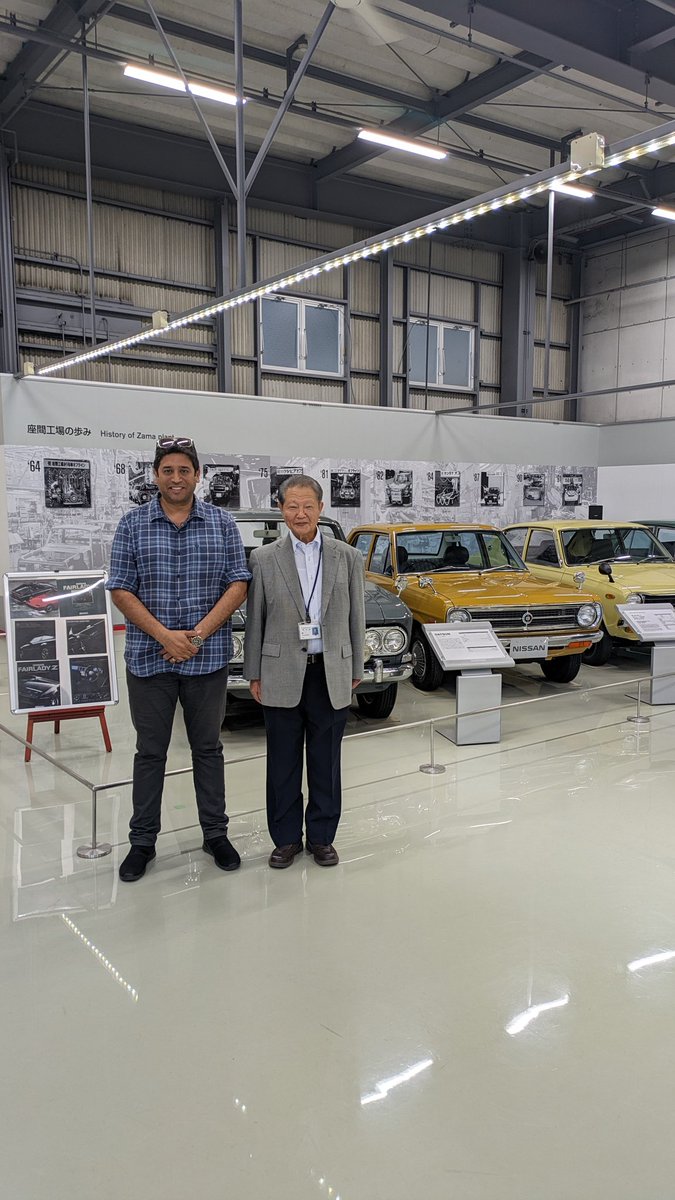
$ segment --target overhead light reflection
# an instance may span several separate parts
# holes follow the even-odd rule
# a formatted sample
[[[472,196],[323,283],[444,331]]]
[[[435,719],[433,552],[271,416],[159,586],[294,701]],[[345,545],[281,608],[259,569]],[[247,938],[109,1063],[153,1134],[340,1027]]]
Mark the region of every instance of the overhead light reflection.
[[[675,959],[675,950],[670,950],[639,958],[627,964],[627,969],[632,973],[647,967],[664,963]]]
[[[529,1008],[519,1014],[510,1021],[505,1028],[506,1032],[512,1037],[520,1033],[543,1013],[550,1010],[560,1008],[565,1006],[569,1003],[570,997],[568,993],[563,997],[552,1001],[530,1006]]]
[[[414,1064],[400,1073],[380,1081],[375,1086],[375,1091],[361,1096],[361,1106],[378,1101],[387,1097],[391,1090],[411,1080],[433,1064],[433,1059],[429,1058]]]

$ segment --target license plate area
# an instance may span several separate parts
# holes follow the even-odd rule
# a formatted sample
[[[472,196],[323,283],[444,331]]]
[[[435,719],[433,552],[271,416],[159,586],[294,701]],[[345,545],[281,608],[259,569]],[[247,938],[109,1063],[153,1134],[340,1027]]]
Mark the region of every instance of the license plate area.
[[[533,637],[531,638],[511,639],[509,652],[512,658],[520,660],[527,659],[538,659],[545,658],[548,654],[548,637]]]

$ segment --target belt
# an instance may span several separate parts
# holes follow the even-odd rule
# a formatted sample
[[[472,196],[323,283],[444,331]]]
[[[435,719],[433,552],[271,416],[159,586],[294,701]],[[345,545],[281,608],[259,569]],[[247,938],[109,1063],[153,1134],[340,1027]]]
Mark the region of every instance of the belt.
[[[312,654],[307,654],[307,664],[312,665],[323,662],[324,657],[323,653],[314,653]]]

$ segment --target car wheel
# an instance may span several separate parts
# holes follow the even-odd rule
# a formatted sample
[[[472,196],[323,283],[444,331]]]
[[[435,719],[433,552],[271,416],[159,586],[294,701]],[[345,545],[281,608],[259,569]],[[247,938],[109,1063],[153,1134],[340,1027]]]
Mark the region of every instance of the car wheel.
[[[358,708],[364,716],[374,719],[382,720],[390,716],[397,698],[398,685],[395,682],[380,692],[359,693],[356,697]]]
[[[594,643],[589,649],[585,651],[582,657],[583,661],[586,665],[599,666],[606,664],[611,656],[613,645],[612,639],[605,629],[603,629],[602,638],[599,642]]]
[[[575,679],[581,667],[582,658],[579,654],[557,657],[540,663],[543,674],[549,681],[560,683],[568,683]]]
[[[444,672],[424,634],[420,631],[416,631],[413,635],[411,646],[412,664],[413,664],[412,679],[413,685],[420,690],[427,691],[434,691],[442,684]]]

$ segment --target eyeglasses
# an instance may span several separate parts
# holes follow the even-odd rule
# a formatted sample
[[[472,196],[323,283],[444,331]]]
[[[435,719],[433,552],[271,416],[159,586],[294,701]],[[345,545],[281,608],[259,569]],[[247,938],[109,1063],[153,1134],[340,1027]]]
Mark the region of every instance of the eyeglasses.
[[[181,448],[195,448],[194,441],[188,437],[164,437],[158,439],[156,444],[158,449],[167,449],[176,447]]]

